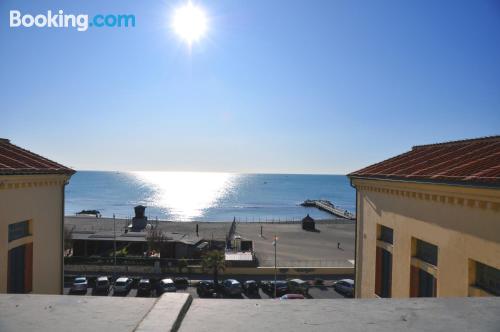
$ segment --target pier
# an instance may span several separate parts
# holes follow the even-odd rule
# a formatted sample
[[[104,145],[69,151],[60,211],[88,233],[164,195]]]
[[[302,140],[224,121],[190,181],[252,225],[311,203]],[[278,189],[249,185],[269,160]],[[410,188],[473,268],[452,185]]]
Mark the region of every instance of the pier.
[[[327,200],[307,200],[302,203],[299,205],[306,207],[315,207],[319,209],[339,217],[347,219],[353,220],[355,219],[355,215],[350,212],[350,211],[338,208],[334,204]]]

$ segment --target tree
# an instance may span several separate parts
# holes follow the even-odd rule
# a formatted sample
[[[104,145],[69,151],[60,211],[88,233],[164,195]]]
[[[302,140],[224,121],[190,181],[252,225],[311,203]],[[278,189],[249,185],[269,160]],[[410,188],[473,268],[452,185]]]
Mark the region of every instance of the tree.
[[[215,250],[207,252],[203,256],[202,263],[202,267],[205,269],[211,269],[213,272],[213,276],[214,282],[217,286],[218,282],[218,272],[220,271],[224,271],[225,269],[225,257],[223,252]]]
[[[168,238],[164,235],[162,231],[157,229],[153,229],[148,232],[147,237],[148,247],[149,251],[153,251],[153,250],[159,253],[163,250],[167,242]]]

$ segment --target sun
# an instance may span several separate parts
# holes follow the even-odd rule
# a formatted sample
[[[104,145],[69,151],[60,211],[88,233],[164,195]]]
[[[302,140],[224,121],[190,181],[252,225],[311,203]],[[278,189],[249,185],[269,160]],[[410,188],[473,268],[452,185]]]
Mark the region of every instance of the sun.
[[[199,41],[206,33],[208,26],[208,21],[207,16],[203,9],[189,1],[189,2],[176,9],[174,12],[172,23],[172,27],[177,36],[190,45],[195,42]]]

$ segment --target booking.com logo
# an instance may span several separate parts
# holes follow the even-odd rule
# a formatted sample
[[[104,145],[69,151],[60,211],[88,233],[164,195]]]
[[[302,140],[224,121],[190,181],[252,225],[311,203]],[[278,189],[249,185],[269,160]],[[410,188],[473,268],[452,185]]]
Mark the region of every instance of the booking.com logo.
[[[28,28],[32,27],[43,28],[74,28],[80,32],[87,31],[90,27],[105,28],[122,28],[135,27],[136,22],[135,15],[125,14],[116,15],[112,14],[99,14],[95,15],[89,19],[89,15],[85,14],[80,14],[76,15],[72,14],[65,14],[62,9],[55,12],[48,10],[46,14],[39,14],[35,15],[27,14],[23,14],[18,10],[10,10],[10,27],[15,28],[24,27]]]

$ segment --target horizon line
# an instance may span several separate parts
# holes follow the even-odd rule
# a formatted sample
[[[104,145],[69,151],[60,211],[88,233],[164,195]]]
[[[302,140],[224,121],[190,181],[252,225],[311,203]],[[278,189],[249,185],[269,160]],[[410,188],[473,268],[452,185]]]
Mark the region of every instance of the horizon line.
[[[109,170],[87,169],[78,169],[72,168],[77,172],[98,172],[121,173],[148,172],[176,173],[220,173],[235,174],[258,175],[314,175],[337,176],[347,176],[347,174],[335,173],[297,173],[293,172],[289,173],[285,172],[247,172],[225,171],[188,171],[166,170]]]

